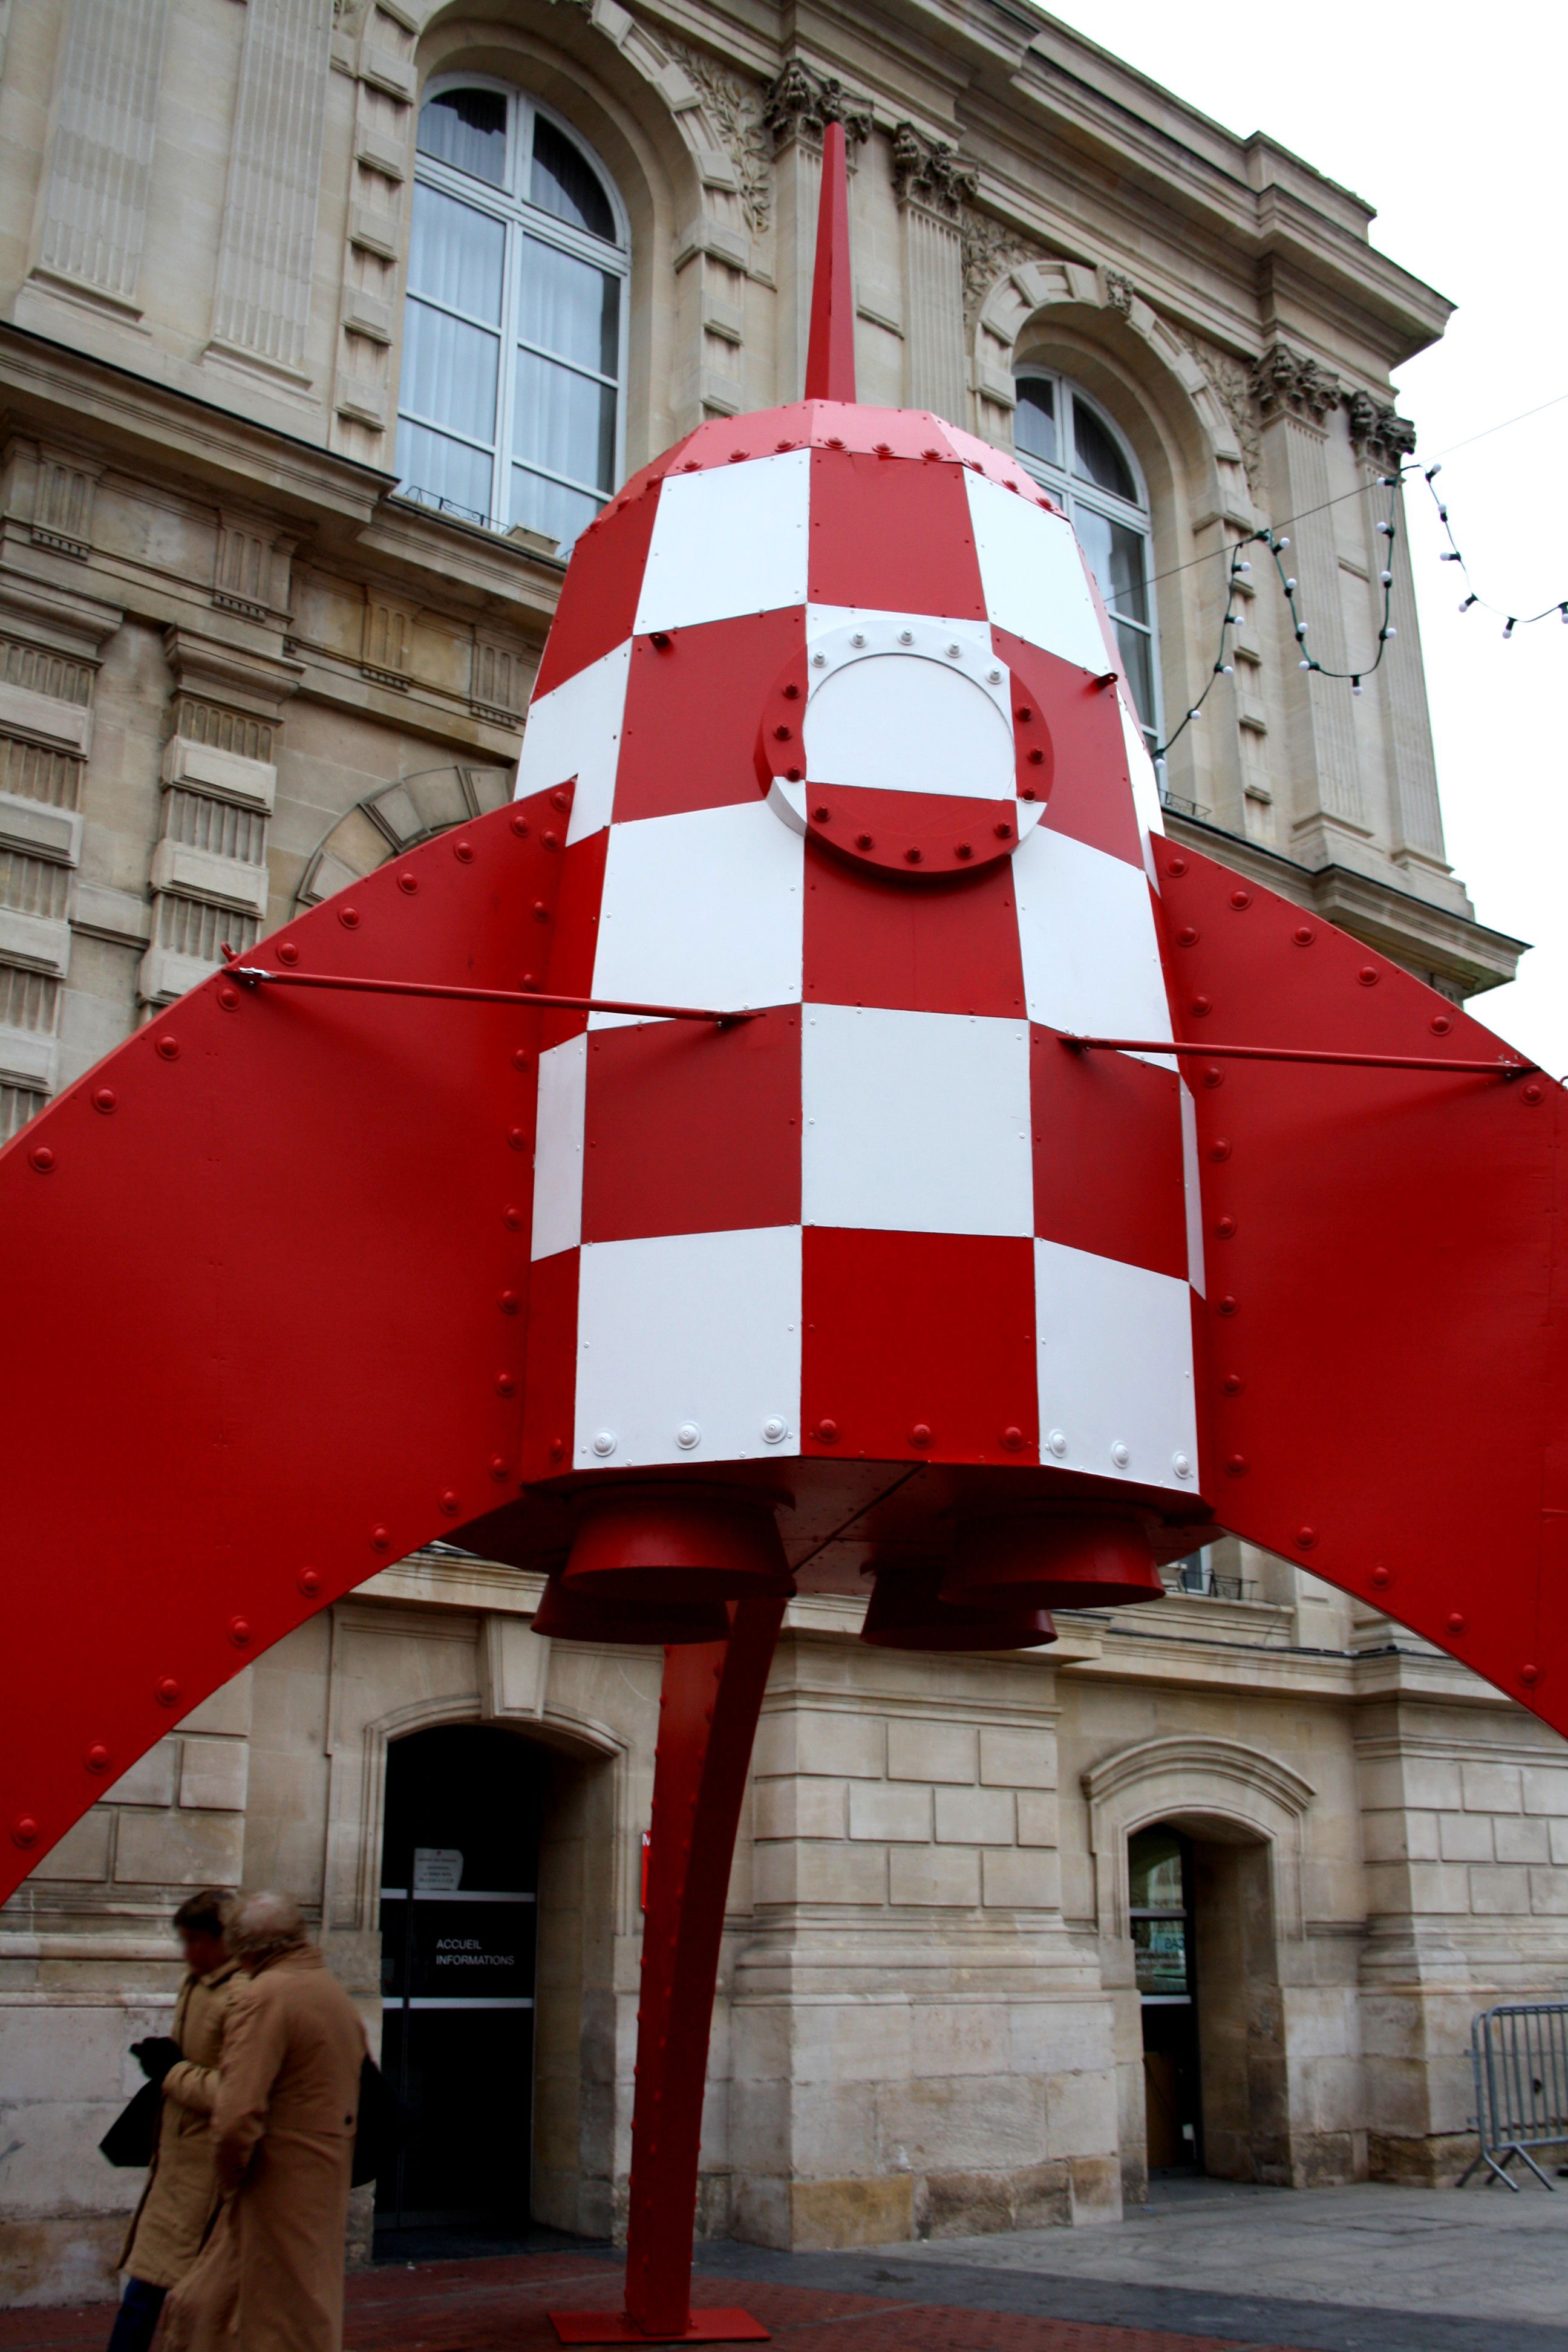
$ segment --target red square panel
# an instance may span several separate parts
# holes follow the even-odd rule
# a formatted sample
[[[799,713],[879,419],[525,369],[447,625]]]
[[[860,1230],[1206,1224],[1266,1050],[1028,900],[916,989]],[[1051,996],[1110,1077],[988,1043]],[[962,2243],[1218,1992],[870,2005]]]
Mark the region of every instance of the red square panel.
[[[812,452],[808,592],[811,603],[984,620],[986,614],[962,467],[952,462],[913,463],[818,447]]]
[[[670,1022],[595,1030],[589,1034],[582,1239],[585,1244],[653,1235],[796,1224],[800,1217],[800,1009],[790,1005],[723,1031],[709,1024]]]
[[[564,849],[558,905],[548,921],[537,919],[532,902],[520,905],[519,986],[539,986],[553,993],[584,998],[591,994],[609,829],[603,828]],[[547,1010],[542,1014],[541,1046],[545,1049],[576,1034],[584,1026],[585,1013]]]
[[[791,656],[800,656],[804,678],[805,614],[798,605],[673,631],[662,647],[645,635],[634,638],[615,799],[615,818],[620,822],[750,801],[762,791],[755,755],[764,701]]]
[[[849,863],[811,844],[805,863],[805,992],[806,1001],[1008,1018],[1022,1018],[1025,1001],[1011,862],[1004,859],[973,875],[910,880]]]
[[[579,1252],[569,1248],[533,1264],[529,1280],[527,1330],[514,1333],[510,1349],[498,1345],[495,1378],[502,1381],[521,1374],[523,1339],[527,1339],[521,1475],[524,1483],[558,1475],[572,1467],[577,1338]]]
[[[803,1453],[896,1460],[1025,1461],[1038,1459],[1033,1244],[1026,1238],[806,1228],[804,1236]],[[829,1441],[818,1434],[829,1423],[837,1433]]]
[[[1179,1079],[1173,1072],[1118,1052],[1069,1052],[1053,1029],[1031,1029],[1031,1084],[1036,1232],[1039,1237],[1184,1280],[1188,1270]]]
[[[534,686],[535,696],[542,696],[622,643],[632,634],[659,496],[659,482],[651,479],[644,488],[610,510],[579,537],[573,551],[568,574]]]
[[[1015,710],[1030,709],[1030,719],[1016,721],[1021,788],[1047,779],[1047,826],[1142,867],[1143,860],[1116,690],[1100,688],[1082,669],[994,626],[993,644],[1013,672]],[[1039,766],[1026,764],[1028,749],[1034,748],[1044,728],[1047,761]]]

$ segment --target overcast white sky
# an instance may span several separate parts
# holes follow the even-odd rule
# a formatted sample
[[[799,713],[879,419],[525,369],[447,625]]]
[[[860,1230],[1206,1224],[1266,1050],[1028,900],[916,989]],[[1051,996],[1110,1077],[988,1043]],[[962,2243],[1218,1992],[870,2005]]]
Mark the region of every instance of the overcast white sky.
[[[1374,243],[1460,306],[1442,341],[1397,373],[1401,410],[1418,423],[1422,459],[1444,458],[1439,482],[1479,593],[1521,614],[1568,597],[1568,397],[1500,433],[1487,430],[1568,392],[1568,271],[1564,271],[1564,88],[1568,81],[1568,6],[1525,0],[1500,10],[1438,3],[1409,13],[1319,0],[1237,13],[1171,5],[1171,0],[1066,0],[1049,12],[1238,133],[1262,130],[1377,207]],[[1518,982],[1473,1001],[1475,1013],[1561,1076],[1568,1064],[1568,628],[1551,618],[1502,642],[1502,622],[1478,609],[1460,619],[1457,566],[1437,562],[1441,540],[1425,488],[1413,482],[1406,494],[1449,856],[1483,922],[1533,943]]]

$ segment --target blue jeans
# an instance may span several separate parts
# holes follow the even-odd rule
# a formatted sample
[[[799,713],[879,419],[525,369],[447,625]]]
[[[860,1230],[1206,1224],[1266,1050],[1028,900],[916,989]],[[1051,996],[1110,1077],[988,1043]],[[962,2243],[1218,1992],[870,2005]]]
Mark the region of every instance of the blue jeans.
[[[106,2352],[148,2352],[168,2290],[133,2278],[127,2279]]]

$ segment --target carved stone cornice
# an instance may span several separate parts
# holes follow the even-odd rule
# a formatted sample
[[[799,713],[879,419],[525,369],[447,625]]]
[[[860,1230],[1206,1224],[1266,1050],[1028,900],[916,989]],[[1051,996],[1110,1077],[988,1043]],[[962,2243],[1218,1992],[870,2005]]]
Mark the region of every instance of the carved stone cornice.
[[[869,138],[874,120],[869,101],[849,98],[837,79],[823,74],[795,57],[788,60],[763,94],[762,121],[772,133],[775,151],[799,136],[819,144],[828,122],[840,122],[851,147]]]
[[[965,202],[973,198],[978,184],[978,169],[962,161],[949,142],[931,139],[907,121],[895,125],[893,136],[893,173],[896,194],[900,206],[914,202],[957,222]]]
[[[1392,404],[1380,403],[1363,389],[1344,394],[1352,441],[1368,458],[1394,467],[1414,454],[1416,445],[1416,426],[1413,421],[1399,415]]]
[[[1256,362],[1251,372],[1250,389],[1265,420],[1287,412],[1304,416],[1320,425],[1341,402],[1342,389],[1337,378],[1316,361],[1298,354],[1282,342],[1276,342]]]

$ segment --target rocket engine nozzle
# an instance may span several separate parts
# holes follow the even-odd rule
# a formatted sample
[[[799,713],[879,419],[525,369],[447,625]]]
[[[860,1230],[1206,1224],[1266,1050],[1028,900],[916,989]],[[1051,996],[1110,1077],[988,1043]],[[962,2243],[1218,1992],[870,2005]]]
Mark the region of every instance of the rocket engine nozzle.
[[[953,1560],[941,1584],[942,1601],[967,1608],[1016,1611],[1024,1608],[1067,1610],[1125,1606],[1163,1597],[1152,1538],[1143,1520],[1134,1515],[1036,1507],[973,1517],[959,1531]]]
[[[576,1533],[563,1577],[563,1597],[647,1606],[655,1593],[659,1602],[683,1605],[793,1596],[795,1588],[769,1496],[736,1489],[696,1494],[653,1484],[624,1488],[594,1502]]]

